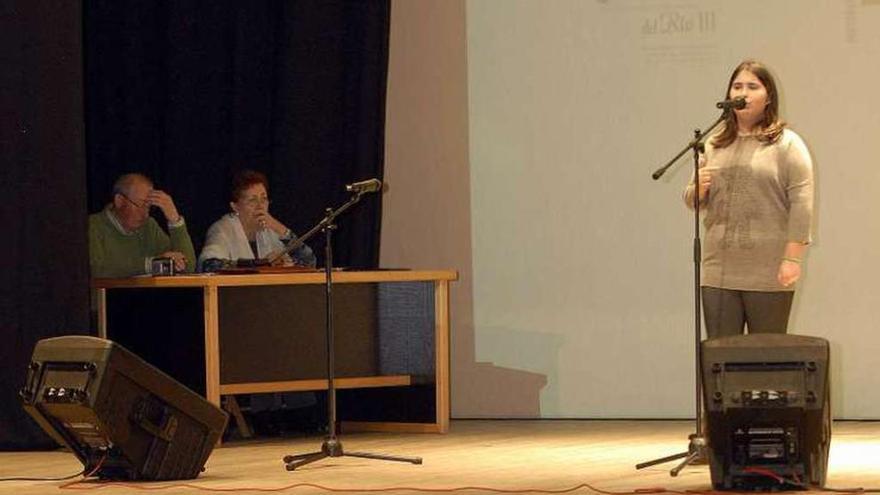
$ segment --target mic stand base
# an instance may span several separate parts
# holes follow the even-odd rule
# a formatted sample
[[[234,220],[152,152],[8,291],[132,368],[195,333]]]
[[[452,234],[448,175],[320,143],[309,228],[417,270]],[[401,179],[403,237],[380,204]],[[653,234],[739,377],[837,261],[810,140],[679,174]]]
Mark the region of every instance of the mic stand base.
[[[351,457],[372,459],[401,462],[405,462],[418,465],[422,464],[422,458],[418,457],[406,457],[360,452],[344,452],[342,444],[338,438],[332,437],[328,437],[323,442],[320,451],[305,454],[289,455],[283,458],[286,470],[293,471],[300,467],[328,457]]]

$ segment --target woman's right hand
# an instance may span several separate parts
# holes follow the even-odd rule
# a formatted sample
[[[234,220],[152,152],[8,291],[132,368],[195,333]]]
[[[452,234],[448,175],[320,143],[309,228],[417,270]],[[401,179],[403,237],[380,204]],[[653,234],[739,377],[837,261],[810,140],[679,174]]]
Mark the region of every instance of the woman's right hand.
[[[710,170],[706,167],[699,169],[698,182],[698,197],[700,202],[704,201],[708,194],[711,186],[712,178],[712,174]]]
[[[275,231],[280,236],[287,232],[287,227],[271,215],[268,211],[256,213],[256,219],[261,229],[267,229]]]

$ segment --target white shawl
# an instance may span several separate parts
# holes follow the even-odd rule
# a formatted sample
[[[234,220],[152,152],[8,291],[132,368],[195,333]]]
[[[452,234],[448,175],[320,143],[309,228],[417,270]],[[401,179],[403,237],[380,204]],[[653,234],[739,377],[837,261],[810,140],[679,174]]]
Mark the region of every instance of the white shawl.
[[[283,249],[285,245],[278,234],[270,229],[264,228],[256,233],[257,252],[255,256],[248,241],[240,221],[236,215],[231,213],[224,216],[213,224],[207,231],[205,244],[199,256],[198,263],[200,267],[204,260],[215,258],[229,260],[263,258],[268,257],[270,253]]]

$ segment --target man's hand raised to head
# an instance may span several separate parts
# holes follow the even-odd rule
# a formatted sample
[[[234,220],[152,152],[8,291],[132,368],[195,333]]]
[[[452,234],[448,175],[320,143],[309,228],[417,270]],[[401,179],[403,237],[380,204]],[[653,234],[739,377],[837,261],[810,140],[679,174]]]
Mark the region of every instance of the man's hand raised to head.
[[[147,197],[148,204],[155,206],[161,209],[168,222],[172,224],[179,222],[180,217],[173,200],[170,195],[160,190],[152,190]]]

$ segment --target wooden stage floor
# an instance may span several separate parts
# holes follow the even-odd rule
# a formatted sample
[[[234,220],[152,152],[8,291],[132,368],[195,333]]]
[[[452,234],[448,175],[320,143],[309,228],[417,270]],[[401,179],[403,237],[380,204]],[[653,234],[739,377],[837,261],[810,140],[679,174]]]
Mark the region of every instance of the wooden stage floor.
[[[627,491],[648,488],[663,488],[679,491],[710,491],[711,483],[707,465],[686,468],[676,479],[669,476],[670,463],[636,471],[634,464],[685,450],[693,421],[645,421],[531,420],[518,421],[454,420],[448,435],[364,433],[341,435],[346,450],[423,457],[423,466],[348,457],[323,460],[289,473],[283,467],[281,459],[285,454],[309,452],[320,446],[321,437],[228,442],[213,452],[205,473],[189,484],[209,491],[180,486],[159,490],[160,494],[239,493],[257,493],[246,488],[258,488],[262,492],[299,483],[321,485],[293,487],[282,492],[301,494],[330,493],[325,487],[357,494],[384,488],[407,487],[387,493],[423,493],[463,487],[482,487],[501,490],[563,490],[585,483],[602,490]],[[880,422],[835,422],[828,473],[829,488],[880,488]],[[63,451],[49,452],[0,453],[0,476],[57,477],[72,474],[83,468],[72,454]],[[0,493],[20,495],[59,493],[60,482],[2,482]],[[134,486],[103,486],[98,490],[83,490],[104,495],[146,493],[140,489],[164,487],[182,482],[138,483]],[[96,484],[87,482],[70,488],[98,488]],[[456,493],[493,493],[487,490],[474,489]],[[570,493],[596,493],[583,487]]]

